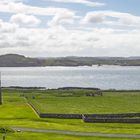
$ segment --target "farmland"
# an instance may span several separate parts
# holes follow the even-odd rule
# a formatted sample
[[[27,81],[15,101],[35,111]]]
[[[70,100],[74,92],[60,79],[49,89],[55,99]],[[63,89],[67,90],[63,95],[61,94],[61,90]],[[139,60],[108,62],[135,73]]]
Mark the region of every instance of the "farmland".
[[[57,90],[55,91],[49,91],[45,93],[30,94],[30,96],[28,96],[28,100],[33,103],[36,108],[42,113],[79,113],[84,114],[97,113],[101,114],[102,113],[125,113],[136,112],[140,112],[140,93],[138,92],[104,92],[104,94],[101,98],[101,96],[93,97],[88,97],[87,98],[86,93],[90,92],[89,93],[92,91],[85,90],[87,91],[73,90],[65,91],[67,90],[61,91],[62,90],[58,91]]]
[[[84,123],[82,120],[72,119],[59,119],[39,118],[32,108],[28,104],[28,102],[32,102],[37,109],[41,112],[58,113],[115,113],[140,112],[140,91],[122,92],[103,92],[103,96],[91,97],[86,97],[85,94],[90,91],[54,91],[50,90],[46,91],[34,90],[8,90],[4,89],[3,92],[4,101],[2,106],[0,106],[0,127],[18,127],[37,128],[55,130],[62,130],[84,132],[90,132],[122,134],[140,134],[140,124],[121,124],[117,123],[113,124],[104,124],[96,123],[92,124],[88,123]],[[99,140],[105,140],[110,138],[86,137],[74,136],[54,134],[32,133],[22,132],[20,133],[11,133],[7,135],[7,138],[16,140],[16,139],[20,140],[36,139],[41,140],[49,138],[50,140],[59,139],[83,140],[86,139]],[[118,140],[121,138],[113,138]]]

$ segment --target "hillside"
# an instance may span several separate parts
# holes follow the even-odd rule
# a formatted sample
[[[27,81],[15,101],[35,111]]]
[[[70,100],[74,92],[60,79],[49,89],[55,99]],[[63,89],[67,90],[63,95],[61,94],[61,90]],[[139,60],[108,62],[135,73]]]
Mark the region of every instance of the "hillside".
[[[7,54],[5,55],[1,55],[0,58],[0,67],[22,67],[39,66],[82,66],[103,65],[113,65],[130,66],[140,66],[140,58],[138,57],[127,57],[129,58],[123,57],[73,57],[61,57],[43,58],[34,58],[26,57],[22,55],[14,54]]]
[[[4,55],[1,55],[0,58],[0,67],[21,67],[36,66],[43,66],[44,61],[42,60],[41,60],[34,58],[29,58],[22,55],[14,54],[8,54]]]

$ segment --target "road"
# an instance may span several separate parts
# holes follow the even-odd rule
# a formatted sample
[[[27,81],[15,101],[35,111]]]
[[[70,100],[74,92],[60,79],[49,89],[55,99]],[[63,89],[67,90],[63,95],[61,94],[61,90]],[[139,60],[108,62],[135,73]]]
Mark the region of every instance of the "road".
[[[12,129],[16,131],[20,130],[22,132],[34,132],[49,133],[59,134],[63,134],[67,135],[66,134],[70,135],[85,136],[95,136],[100,137],[98,136],[103,137],[108,137],[123,138],[140,138],[140,134],[108,134],[102,133],[86,132],[79,132],[71,131],[55,130],[42,129],[34,128],[21,128],[13,127]]]

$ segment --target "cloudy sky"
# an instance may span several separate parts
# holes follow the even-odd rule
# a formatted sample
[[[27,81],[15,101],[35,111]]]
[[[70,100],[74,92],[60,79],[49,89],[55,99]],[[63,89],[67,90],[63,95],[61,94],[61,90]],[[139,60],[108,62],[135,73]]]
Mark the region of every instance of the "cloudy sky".
[[[33,57],[40,56],[46,57],[55,56],[122,56],[140,56],[140,10],[139,8],[140,4],[140,0],[0,0],[0,54],[15,53]]]

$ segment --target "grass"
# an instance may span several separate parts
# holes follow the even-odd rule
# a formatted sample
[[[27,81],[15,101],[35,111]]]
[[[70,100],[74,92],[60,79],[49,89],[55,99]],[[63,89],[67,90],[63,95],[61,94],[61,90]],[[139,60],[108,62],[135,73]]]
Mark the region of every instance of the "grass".
[[[44,113],[77,113],[81,114],[100,113],[125,113],[136,112],[140,112],[140,92],[109,92],[111,93],[106,92],[102,97],[98,96],[99,97],[86,97],[84,93],[80,95],[79,94],[75,93],[69,91],[69,93],[64,93],[62,94],[55,92],[54,93],[50,95],[49,93],[47,94],[40,94],[29,96],[28,99],[37,109],[39,112]],[[34,96],[35,99],[31,98]]]
[[[90,112],[100,113],[118,112],[118,109],[120,109],[120,112],[140,112],[140,101],[139,103],[140,96],[140,92],[106,92],[103,97],[85,97],[84,92],[76,91],[73,92],[78,94],[74,95],[72,91],[69,91],[70,95],[63,92],[58,93],[55,91],[48,91],[47,93],[44,91],[36,91],[38,90],[32,91],[4,90],[3,93],[4,100],[4,104],[0,108],[0,127],[18,127],[41,128],[47,129],[64,130],[84,132],[98,132],[102,133],[135,134],[140,134],[140,124],[97,124],[85,123],[81,120],[63,119],[40,119],[34,112],[31,107],[27,104],[27,100],[21,95],[27,96],[28,100],[32,101],[36,101],[37,108],[40,104],[44,104],[42,110],[48,110],[54,108],[53,113],[54,112],[60,109],[59,107],[65,108],[61,111],[70,112],[82,112],[87,111],[87,104]],[[81,137],[61,135],[34,133],[16,133],[14,134],[8,134],[8,139],[13,140],[11,139],[17,140],[15,139],[22,140],[35,139],[40,140],[40,136],[41,137],[46,140],[48,138],[49,140],[58,139],[76,140],[80,139],[80,140],[84,139],[89,140],[100,139],[94,137]],[[69,108],[71,105],[76,106],[77,110]],[[109,138],[99,138],[102,140],[109,140]],[[58,105],[56,104],[59,102],[63,102]],[[35,99],[32,99],[34,95]],[[67,103],[69,102],[71,101],[71,104]],[[92,106],[92,109],[89,107]],[[81,102],[81,106],[79,105]]]

